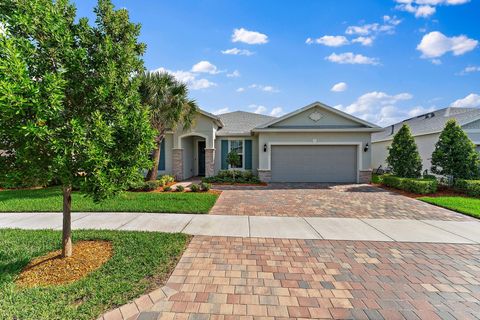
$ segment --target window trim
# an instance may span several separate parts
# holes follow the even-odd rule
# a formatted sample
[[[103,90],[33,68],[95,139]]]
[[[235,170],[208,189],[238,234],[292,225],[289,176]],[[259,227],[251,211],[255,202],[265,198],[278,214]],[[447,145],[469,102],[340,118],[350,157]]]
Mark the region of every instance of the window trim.
[[[227,150],[228,150],[227,154],[231,152],[231,141],[241,141],[242,145],[242,153],[240,153],[238,154],[242,156],[242,166],[237,168],[232,168],[231,165],[227,164],[229,170],[238,170],[242,171],[245,170],[245,139],[233,138],[229,138],[228,141],[228,146]]]

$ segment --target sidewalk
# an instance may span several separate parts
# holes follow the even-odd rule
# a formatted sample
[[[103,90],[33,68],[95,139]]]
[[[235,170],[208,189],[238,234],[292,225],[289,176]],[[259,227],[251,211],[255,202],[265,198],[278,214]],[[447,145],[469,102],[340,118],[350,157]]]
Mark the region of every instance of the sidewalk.
[[[181,232],[193,235],[257,238],[345,240],[368,241],[425,242],[434,243],[455,243],[476,244],[480,243],[480,221],[460,221],[376,219],[298,217],[241,216],[145,213],[72,213],[72,229],[98,229],[173,232]],[[62,217],[61,213],[0,213],[0,228],[43,229],[61,229]]]

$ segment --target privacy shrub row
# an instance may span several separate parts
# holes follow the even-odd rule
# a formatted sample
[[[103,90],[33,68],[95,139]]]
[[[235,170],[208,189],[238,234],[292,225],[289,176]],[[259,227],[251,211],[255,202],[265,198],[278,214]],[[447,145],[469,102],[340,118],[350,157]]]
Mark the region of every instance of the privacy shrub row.
[[[428,194],[435,193],[438,187],[438,183],[436,179],[429,179],[403,178],[391,175],[382,175],[382,184],[394,188],[414,193],[419,194]]]
[[[476,197],[480,197],[480,180],[471,180],[457,179],[454,184],[454,188],[458,191],[466,194],[469,196]]]

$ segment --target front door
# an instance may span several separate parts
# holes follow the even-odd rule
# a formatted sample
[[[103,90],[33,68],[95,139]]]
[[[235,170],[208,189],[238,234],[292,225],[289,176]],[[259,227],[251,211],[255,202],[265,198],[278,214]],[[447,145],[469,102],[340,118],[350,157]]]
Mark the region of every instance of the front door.
[[[206,142],[204,141],[198,141],[198,175],[201,176],[205,176],[205,152]]]

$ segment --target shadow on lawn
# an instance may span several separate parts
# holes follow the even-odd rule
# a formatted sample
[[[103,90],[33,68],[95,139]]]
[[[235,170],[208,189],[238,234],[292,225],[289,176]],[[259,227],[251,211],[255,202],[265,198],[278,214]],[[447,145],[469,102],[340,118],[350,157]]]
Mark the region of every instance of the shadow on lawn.
[[[43,199],[61,196],[61,191],[59,187],[48,187],[50,188],[38,189],[13,189],[0,191],[0,202],[5,201],[11,200],[26,199],[26,198],[31,199]]]

